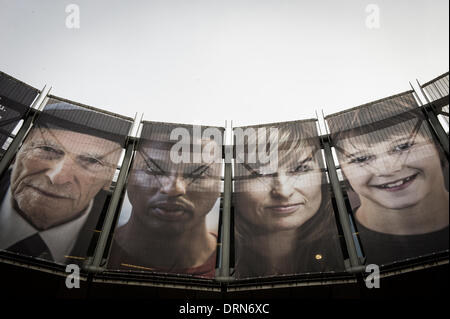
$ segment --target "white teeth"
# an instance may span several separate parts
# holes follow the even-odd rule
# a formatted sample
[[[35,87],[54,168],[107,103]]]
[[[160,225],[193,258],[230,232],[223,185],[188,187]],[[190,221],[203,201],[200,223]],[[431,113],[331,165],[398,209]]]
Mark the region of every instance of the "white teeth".
[[[399,181],[395,183],[388,184],[382,185],[385,187],[392,188],[390,187],[395,187],[399,186],[403,184],[405,180],[400,180],[402,181]]]
[[[400,186],[407,182],[408,182],[415,176],[411,176],[402,180],[392,183],[384,184],[379,186],[379,187],[384,188],[392,188]]]

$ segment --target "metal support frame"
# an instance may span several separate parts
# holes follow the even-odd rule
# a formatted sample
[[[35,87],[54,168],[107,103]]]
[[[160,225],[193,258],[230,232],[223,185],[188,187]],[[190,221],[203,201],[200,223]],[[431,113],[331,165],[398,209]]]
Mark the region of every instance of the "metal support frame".
[[[229,281],[233,278],[230,277],[230,257],[231,235],[231,205],[232,183],[232,163],[225,163],[224,172],[224,183],[223,200],[222,223],[221,232],[222,236],[221,249],[220,251],[221,255],[221,264],[219,269],[219,273],[215,280],[224,282]]]
[[[118,209],[124,190],[137,140],[136,138],[129,137],[126,144],[126,150],[116,185],[110,201],[101,232],[92,258],[87,259],[84,268],[87,272],[96,274],[105,270],[103,263],[108,241],[113,231],[114,223],[119,213]],[[346,246],[349,256],[349,262],[346,266],[346,271],[353,274],[358,274],[364,272],[365,268],[363,261],[359,258],[354,237],[351,228],[350,216],[346,206],[342,190],[337,174],[337,169],[334,162],[331,148],[332,144],[329,135],[320,136],[322,143],[329,178],[336,201],[338,217],[342,228]],[[228,160],[225,154],[223,199],[221,233],[222,237],[221,246],[218,252],[220,256],[220,266],[214,280],[225,284],[230,282],[234,279],[230,274],[231,230],[232,185],[233,181],[232,170],[232,162]],[[41,107],[45,102],[50,90],[45,91],[45,86],[35,100],[25,118],[22,126],[0,162],[0,175],[8,168],[33,123],[35,118],[40,112]],[[449,145],[448,136],[442,127],[436,115],[433,104],[428,98],[419,82],[417,82],[427,103],[425,105],[419,101],[422,110],[426,116],[427,122],[435,133],[448,158],[449,154]],[[234,154],[232,143],[224,148],[226,154]]]
[[[439,121],[439,120],[436,115],[431,109],[428,105],[423,107],[423,111],[426,113],[428,121],[431,126],[436,134],[437,137],[448,159],[449,157],[449,141],[448,136]]]
[[[101,233],[96,246],[93,258],[88,259],[87,264],[83,267],[86,271],[94,273],[100,272],[104,270],[101,264],[103,259],[103,257],[113,224],[116,216],[117,210],[127,178],[128,172],[131,162],[135,144],[135,139],[128,139],[126,150],[116,185],[106,214]]]
[[[6,171],[11,163],[17,152],[22,142],[25,138],[35,118],[39,112],[39,110],[44,103],[45,100],[51,89],[46,90],[46,86],[45,86],[34,101],[26,115],[25,114],[24,122],[6,151],[0,162],[0,177]]]
[[[224,160],[224,178],[223,197],[221,221],[221,244],[219,248],[220,266],[216,274],[215,280],[224,283],[229,282],[235,278],[230,276],[230,264],[231,242],[231,213],[232,191],[232,159],[234,154],[233,143],[232,120],[229,126],[225,120],[225,134],[223,140],[224,145],[222,149],[222,156]]]
[[[322,141],[327,168],[332,188],[336,201],[340,223],[342,227],[344,237],[350,261],[350,266],[346,265],[346,270],[351,273],[362,273],[365,269],[358,256],[350,224],[349,215],[346,207],[344,197],[340,185],[332,154],[329,137],[327,135]]]
[[[449,157],[449,139],[447,134],[443,128],[432,106],[434,104],[428,98],[421,85],[418,80],[416,80],[422,94],[426,100],[427,104],[421,106],[430,126],[435,133],[437,138],[443,149],[448,159]],[[414,88],[410,82],[410,86],[414,89]]]

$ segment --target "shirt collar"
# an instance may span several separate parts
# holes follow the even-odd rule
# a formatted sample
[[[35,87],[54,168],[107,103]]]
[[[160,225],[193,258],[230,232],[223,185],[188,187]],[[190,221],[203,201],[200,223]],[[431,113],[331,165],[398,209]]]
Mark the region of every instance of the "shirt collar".
[[[16,210],[12,204],[13,202],[10,187],[0,207],[0,249],[5,249],[18,242],[34,234],[38,233],[46,244],[51,252],[55,262],[63,263],[70,252],[73,248],[79,233],[84,224],[93,205],[93,199],[83,214],[79,217],[71,221],[43,231],[39,231],[24,219]]]
[[[4,250],[5,249],[22,240],[38,232],[36,229],[27,222],[17,213],[12,204],[11,188],[9,188],[0,207],[0,249]]]

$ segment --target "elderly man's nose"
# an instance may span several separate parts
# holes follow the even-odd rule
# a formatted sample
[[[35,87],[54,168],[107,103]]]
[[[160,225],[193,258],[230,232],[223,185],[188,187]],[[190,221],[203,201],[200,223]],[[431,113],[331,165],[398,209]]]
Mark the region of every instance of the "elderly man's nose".
[[[47,175],[50,180],[52,184],[64,184],[73,181],[74,176],[73,175],[74,164],[72,160],[68,157],[64,157],[64,158],[55,163],[47,170],[45,174]]]
[[[161,190],[162,193],[172,197],[180,196],[186,194],[186,188],[187,186],[185,180],[180,176],[170,176],[163,184]]]

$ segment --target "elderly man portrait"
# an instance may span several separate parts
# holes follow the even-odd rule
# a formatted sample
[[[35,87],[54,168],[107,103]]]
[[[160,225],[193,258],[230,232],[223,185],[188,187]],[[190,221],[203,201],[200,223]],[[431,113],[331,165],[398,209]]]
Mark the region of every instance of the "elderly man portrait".
[[[4,173],[0,185],[0,249],[12,252],[62,263],[74,262],[70,258],[81,259],[85,256],[105,201],[122,149],[124,135],[113,133],[118,129],[126,134],[129,123],[121,119],[63,102],[47,105],[20,148],[10,170]]]

